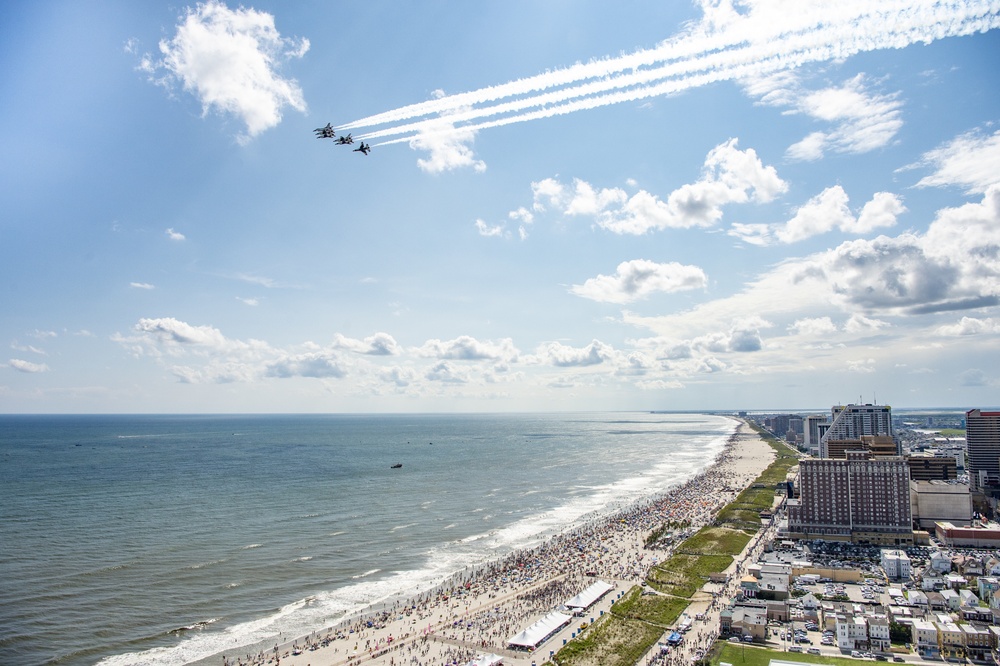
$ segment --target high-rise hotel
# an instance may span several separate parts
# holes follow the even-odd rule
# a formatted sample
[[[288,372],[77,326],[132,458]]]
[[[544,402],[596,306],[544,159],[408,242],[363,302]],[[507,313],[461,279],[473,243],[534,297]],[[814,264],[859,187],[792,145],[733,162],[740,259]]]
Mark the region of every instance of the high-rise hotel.
[[[903,457],[872,457],[868,451],[847,451],[844,459],[804,459],[800,461],[798,480],[799,498],[788,500],[789,534],[795,537],[850,541],[865,544],[900,545],[913,543],[911,508],[909,492],[909,465]]]
[[[1000,412],[984,412],[977,408],[966,412],[966,441],[968,457],[968,469],[971,491],[980,493],[989,488],[1000,490],[1000,429]]]

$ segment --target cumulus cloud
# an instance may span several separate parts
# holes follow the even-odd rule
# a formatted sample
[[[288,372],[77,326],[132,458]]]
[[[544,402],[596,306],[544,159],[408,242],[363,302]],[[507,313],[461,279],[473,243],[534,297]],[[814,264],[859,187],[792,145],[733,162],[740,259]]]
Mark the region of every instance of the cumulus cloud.
[[[418,379],[418,375],[413,369],[400,366],[391,366],[393,367],[384,368],[379,371],[379,376],[382,381],[393,384],[398,388],[404,388],[408,386]]]
[[[424,356],[447,360],[475,361],[479,360],[502,361],[516,361],[519,356],[519,352],[514,345],[512,339],[506,338],[496,341],[481,341],[469,336],[460,336],[452,340],[444,341],[434,339],[428,340],[419,351]]]
[[[217,348],[223,348],[227,346],[227,341],[219,330],[210,326],[194,326],[174,318],[143,318],[135,325],[134,330],[149,337],[157,343],[168,345],[192,345]]]
[[[761,273],[736,294],[700,303],[689,310],[658,316],[642,316],[626,311],[622,313],[622,322],[652,331],[658,341],[657,356],[675,368],[690,369],[709,355],[729,364],[731,359],[721,354],[758,345],[753,335],[732,336],[724,330],[734,317],[759,316],[778,323],[790,333],[830,329],[823,317],[828,317],[837,330],[824,335],[823,340],[837,346],[861,344],[880,351],[877,360],[896,349],[926,343],[927,336],[990,334],[995,320],[991,309],[1000,303],[1000,186],[989,189],[981,201],[939,210],[926,233],[907,232],[894,237],[855,240],[804,257],[785,260]],[[804,361],[821,363],[821,359],[797,357],[793,350],[804,347],[776,336],[768,346],[759,334],[762,365],[801,368]],[[948,325],[926,315],[983,309],[983,315]],[[851,367],[856,371],[871,371],[875,364],[856,361]],[[846,367],[846,362],[839,356],[835,367]]]
[[[814,337],[822,336],[836,331],[837,329],[830,317],[825,317],[798,319],[789,327],[790,332],[799,335]]]
[[[539,348],[537,356],[545,362],[557,367],[586,367],[600,364],[614,356],[613,347],[594,339],[589,345],[583,348],[576,348],[553,342]]]
[[[872,358],[866,358],[864,359],[849,359],[847,362],[847,370],[852,373],[869,374],[875,373],[877,371],[876,364],[876,360]]]
[[[917,187],[932,187],[955,186],[964,187],[969,194],[985,193],[990,186],[1000,182],[1000,129],[991,135],[985,135],[980,131],[973,131],[959,136],[944,144],[924,154],[919,162],[905,168],[933,168],[934,172],[918,181]]]
[[[165,233],[170,240],[178,241],[182,241],[186,239],[184,234],[176,231],[172,228],[168,228]]]
[[[753,149],[739,150],[737,139],[731,139],[712,149],[706,157],[700,180],[683,185],[670,193],[665,201],[644,189],[630,196],[620,188],[597,188],[577,178],[571,187],[550,178],[532,184],[535,212],[554,209],[565,215],[593,217],[600,227],[618,234],[641,235],[654,230],[674,228],[712,227],[722,218],[723,207],[730,204],[754,202],[766,203],[787,190],[787,184],[779,177],[774,166],[765,166]]]
[[[333,352],[329,350],[325,350],[284,356],[267,364],[265,374],[272,377],[285,378],[296,377],[319,378],[341,378],[347,375],[347,372],[341,364],[339,357]]]
[[[278,124],[285,106],[305,113],[307,104],[295,79],[286,79],[279,74],[280,66],[289,59],[302,57],[309,50],[309,40],[283,38],[276,28],[273,15],[243,7],[232,10],[220,2],[209,0],[185,11],[173,37],[158,43],[162,58],[156,59],[147,54],[139,66],[157,82],[169,87],[179,83],[184,90],[196,96],[202,104],[203,114],[213,111],[238,116],[246,126],[246,134],[239,138],[245,141]]]
[[[986,318],[982,319],[970,317],[962,317],[960,321],[954,324],[940,326],[937,330],[938,334],[944,336],[969,336],[985,334],[993,334],[1000,333],[1000,320],[993,318]]]
[[[869,310],[896,310],[915,314],[982,307],[1000,303],[1000,253],[1000,185],[989,188],[981,202],[941,210],[924,236],[909,233],[893,238],[882,236],[872,240],[858,240],[845,243],[827,253],[817,264],[828,279],[836,297],[843,302]]]
[[[431,381],[455,384],[464,384],[469,382],[467,372],[446,361],[442,360],[431,368],[425,373],[425,378]]]
[[[20,372],[30,374],[48,372],[50,367],[43,363],[40,364],[21,359],[9,359],[8,363],[9,367]]]
[[[897,216],[906,211],[901,201],[896,195],[886,192],[876,193],[870,201],[865,204],[857,216],[850,211],[848,195],[840,185],[827,188],[799,208],[791,219],[782,226],[776,226],[773,230],[774,235],[783,243],[793,243],[837,229],[846,233],[859,234],[869,233],[879,228],[895,225]]]
[[[335,347],[345,349],[360,354],[376,356],[394,356],[400,353],[401,349],[392,335],[383,332],[379,332],[374,335],[360,340],[348,338],[340,334],[335,335]]]
[[[626,303],[645,298],[656,293],[665,293],[702,288],[707,285],[707,278],[703,270],[697,266],[683,265],[675,262],[659,263],[643,259],[637,259],[620,263],[615,274],[610,276],[602,275],[587,280],[581,285],[572,285],[571,292],[582,297],[601,302]]]
[[[890,323],[885,321],[867,317],[858,313],[854,313],[848,319],[844,326],[845,331],[851,334],[877,331],[886,328],[891,327]]]

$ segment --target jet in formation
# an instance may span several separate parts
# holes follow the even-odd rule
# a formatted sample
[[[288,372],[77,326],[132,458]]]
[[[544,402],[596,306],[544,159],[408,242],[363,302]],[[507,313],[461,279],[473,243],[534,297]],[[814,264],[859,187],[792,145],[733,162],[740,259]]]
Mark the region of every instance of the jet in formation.
[[[337,136],[335,130],[329,122],[325,127],[316,128],[314,132],[319,139],[333,139],[336,145],[346,145],[353,144],[354,140],[351,134]],[[370,144],[366,144],[362,141],[358,148],[354,149],[353,152],[359,152],[366,155],[370,152],[371,148]]]
[[[335,138],[335,132],[330,123],[327,123],[326,127],[317,128],[313,131],[316,133],[316,138]]]

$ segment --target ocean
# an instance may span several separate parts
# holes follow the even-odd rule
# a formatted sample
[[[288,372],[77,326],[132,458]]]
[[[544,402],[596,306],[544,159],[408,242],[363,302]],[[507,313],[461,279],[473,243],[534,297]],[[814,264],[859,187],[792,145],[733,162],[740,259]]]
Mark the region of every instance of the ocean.
[[[735,428],[735,421],[722,416],[636,412],[492,415],[0,415],[0,663],[90,665],[221,663],[219,652],[246,653],[306,634],[383,603],[431,589],[455,573],[493,560],[682,484],[710,464]]]

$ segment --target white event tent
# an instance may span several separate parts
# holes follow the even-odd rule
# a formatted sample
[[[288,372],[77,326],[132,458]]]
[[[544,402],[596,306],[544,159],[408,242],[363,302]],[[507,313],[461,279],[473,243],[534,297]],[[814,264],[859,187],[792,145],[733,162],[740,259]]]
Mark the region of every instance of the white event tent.
[[[597,581],[581,592],[564,603],[564,606],[576,612],[584,610],[588,608],[610,591],[614,589],[614,586],[603,581]]]
[[[477,656],[477,658],[469,662],[466,666],[497,666],[502,664],[503,657],[495,654],[486,654]]]
[[[509,646],[518,649],[533,649],[572,621],[572,617],[559,612],[553,611],[506,641]]]

